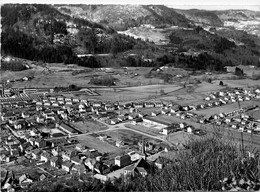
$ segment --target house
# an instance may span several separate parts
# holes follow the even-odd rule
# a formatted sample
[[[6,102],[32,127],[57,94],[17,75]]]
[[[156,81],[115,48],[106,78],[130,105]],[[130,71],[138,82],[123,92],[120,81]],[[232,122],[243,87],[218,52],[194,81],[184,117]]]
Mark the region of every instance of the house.
[[[193,126],[187,126],[185,129],[187,133],[193,133],[195,129]]]
[[[144,107],[148,108],[155,107],[155,104],[151,102],[145,102],[144,105]]]
[[[25,118],[29,118],[30,116],[30,115],[27,111],[23,111],[22,113],[22,117]]]
[[[121,115],[116,118],[121,122],[127,120],[127,117],[123,115]]]
[[[211,99],[209,96],[204,99],[207,101],[211,100]]]
[[[29,139],[29,143],[33,146],[35,145],[35,138],[34,137],[30,137]]]
[[[131,161],[135,161],[139,159],[139,154],[134,151],[129,152],[128,154],[130,157]]]
[[[82,160],[75,156],[76,157],[72,157],[71,160],[71,162],[76,165],[81,165],[82,161]]]
[[[20,143],[19,148],[22,153],[25,152],[26,148],[30,146],[30,143],[28,142],[26,142],[21,144]]]
[[[132,105],[132,107],[137,108],[143,108],[143,103],[139,102],[141,103],[133,102]]]
[[[155,102],[154,105],[156,107],[163,107],[163,103],[161,102]]]
[[[43,153],[41,155],[41,161],[48,162],[51,158],[51,154],[49,152],[45,151],[43,151]]]
[[[32,151],[31,154],[33,159],[40,159],[41,157],[41,155],[42,151],[40,149],[36,149]]]
[[[47,143],[44,139],[41,138],[37,138],[37,140],[36,138],[34,144],[35,142],[35,146],[38,146],[36,147],[41,148],[46,147]]]
[[[119,166],[120,167],[125,167],[125,166],[130,164],[131,163],[131,159],[129,155],[127,154],[128,155],[119,156],[115,157],[115,165]]]
[[[171,125],[171,126],[163,128],[162,133],[162,134],[167,135],[171,133],[173,133],[177,131],[178,129],[179,128],[173,125]]]
[[[154,163],[155,163],[155,164],[158,169],[162,169],[164,165],[163,162],[163,158],[160,156],[159,156]]]
[[[28,188],[29,186],[33,181],[27,174],[23,174],[23,175],[19,177],[19,184],[21,188]]]
[[[68,161],[66,161],[62,163],[62,169],[63,169],[69,173],[71,172],[73,165],[74,164]]]
[[[39,123],[43,123],[45,119],[43,115],[40,115],[36,117],[36,122]]]
[[[162,109],[161,112],[162,115],[165,115],[171,112],[170,111],[169,109]]]
[[[77,150],[81,152],[82,152],[88,149],[88,147],[82,144],[77,144],[75,148]]]
[[[151,116],[156,116],[160,115],[161,112],[159,111],[153,111],[155,112],[151,112]]]
[[[111,125],[114,125],[120,122],[117,118],[115,119],[111,119],[110,122]]]
[[[56,123],[56,127],[60,128],[61,130],[70,135],[73,135],[78,133],[76,130],[69,126],[63,123],[59,124],[61,125],[57,124]]]
[[[14,126],[15,129],[21,129],[25,127],[27,123],[26,122],[24,119],[19,120],[15,121]]]
[[[67,149],[68,150],[64,150],[62,153],[62,157],[64,161],[68,160],[68,161],[72,159],[70,158],[77,156],[78,152],[75,150],[71,149]]]
[[[150,165],[142,158],[140,158],[137,163],[127,166],[124,170],[124,174],[125,176],[130,174],[134,175],[135,174],[142,174],[140,175],[145,176],[149,173],[148,172]]]
[[[96,163],[96,159],[94,158],[87,158],[84,163],[85,163],[85,164],[92,172],[94,169],[94,164]]]
[[[59,156],[55,156],[51,158],[50,159],[50,165],[53,167],[60,168],[62,163],[62,158]]]
[[[64,151],[62,147],[56,146],[58,147],[53,148],[51,152],[53,156],[58,156],[62,155],[63,150]]]
[[[183,122],[179,124],[180,128],[183,129],[187,126],[187,123],[185,122]]]

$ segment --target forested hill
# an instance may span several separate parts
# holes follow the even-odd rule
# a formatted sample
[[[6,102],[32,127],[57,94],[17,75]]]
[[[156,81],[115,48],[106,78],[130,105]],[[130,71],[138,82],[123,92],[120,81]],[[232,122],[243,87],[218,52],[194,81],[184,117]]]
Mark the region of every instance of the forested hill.
[[[56,9],[65,14],[80,18],[86,19],[91,21],[101,23],[112,27],[118,30],[125,30],[130,27],[134,27],[139,26],[143,24],[149,24],[153,25],[157,27],[168,26],[177,26],[186,27],[193,26],[193,22],[192,22],[184,16],[178,13],[174,10],[165,6],[161,5],[55,5]]]
[[[76,63],[88,66],[88,62],[78,59],[76,55],[81,54],[109,53],[116,54],[119,52],[124,51],[138,47],[143,47],[147,46],[146,43],[129,37],[117,34],[115,30],[107,26],[80,18],[74,18],[68,15],[63,14],[56,9],[49,5],[31,4],[6,4],[1,7],[2,27],[1,41],[2,45],[1,53],[31,60],[40,60],[44,62],[53,62]]]
[[[89,67],[99,67],[108,65],[155,66],[168,64],[176,60],[172,53],[181,55],[181,56],[189,54],[195,57],[201,53],[209,59],[203,60],[203,65],[197,63],[200,59],[187,56],[177,65],[186,67],[203,66],[203,69],[209,68],[206,66],[212,65],[211,69],[221,70],[226,65],[236,65],[240,64],[255,65],[259,65],[260,49],[260,39],[255,35],[248,34],[246,31],[238,30],[232,27],[223,27],[224,23],[222,19],[228,16],[230,21],[232,16],[227,12],[219,12],[199,10],[189,10],[185,11],[177,10],[160,5],[59,5],[29,4],[6,4],[1,7],[1,17],[2,27],[1,42],[2,46],[1,55],[9,55],[26,59],[47,62],[72,63]],[[79,58],[77,55],[105,53],[113,57],[114,61],[110,59],[105,61],[101,61],[95,57]],[[142,37],[153,37],[162,43],[158,44],[152,40],[141,38]],[[257,14],[249,12],[247,18],[258,18]],[[142,58],[152,59],[153,62],[148,62],[144,63]],[[239,20],[238,12],[232,13]],[[129,54],[135,55],[135,58],[128,58]],[[132,30],[120,31],[126,29]]]

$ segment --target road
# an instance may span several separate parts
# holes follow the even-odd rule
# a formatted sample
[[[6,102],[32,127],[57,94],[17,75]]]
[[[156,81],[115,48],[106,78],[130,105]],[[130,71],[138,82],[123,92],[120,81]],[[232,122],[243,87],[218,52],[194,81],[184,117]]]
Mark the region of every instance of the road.
[[[53,177],[55,177],[55,175],[53,175],[42,168],[38,166],[37,165],[38,168],[49,175]]]
[[[145,136],[148,137],[162,141],[169,144],[169,145],[173,145],[172,144],[164,139],[164,136],[154,136],[147,133],[144,133],[144,132],[129,128],[125,127],[125,124],[127,123],[122,123],[115,125],[111,125],[107,124],[100,120],[94,117],[91,117],[95,120],[101,123],[102,124],[106,125],[109,128],[105,130],[102,130],[90,133],[84,133],[76,135],[70,136],[72,137],[76,137],[86,135],[90,135],[94,133],[101,133],[113,130],[127,130],[132,131],[134,132]]]
[[[115,125],[111,125],[107,124],[100,120],[94,117],[91,117],[95,120],[107,126],[109,128],[105,130],[102,130],[90,133],[85,133],[71,136],[74,137],[76,137],[84,135],[89,135],[95,133],[101,133],[112,130],[128,130],[145,136],[148,137],[162,141],[169,144],[170,145],[172,145],[172,143],[168,142],[165,138],[164,136],[160,136],[160,135],[157,136],[151,135],[147,133],[126,127],[125,126],[126,123],[122,123]],[[260,148],[260,136],[255,134],[252,134],[252,137],[250,133],[244,132],[243,135],[243,140],[245,145],[251,145],[256,148]],[[240,142],[242,140],[241,137],[241,132],[240,132],[236,130],[226,128],[222,128],[220,131],[224,136],[225,138],[230,139],[232,138],[233,139],[236,141]],[[215,132],[214,127],[210,124],[206,124],[203,129],[210,133],[214,133]]]

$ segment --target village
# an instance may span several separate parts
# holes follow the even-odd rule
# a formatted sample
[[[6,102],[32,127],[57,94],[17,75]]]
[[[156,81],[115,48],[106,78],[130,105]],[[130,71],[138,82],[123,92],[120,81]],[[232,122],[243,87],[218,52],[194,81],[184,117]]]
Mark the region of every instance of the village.
[[[149,174],[149,169],[153,164],[159,169],[163,167],[162,159],[172,159],[177,152],[185,149],[185,140],[190,137],[200,137],[215,132],[219,126],[224,128],[226,133],[231,131],[234,139],[241,141],[241,132],[246,145],[252,144],[258,148],[260,144],[260,124],[258,104],[260,97],[260,89],[247,90],[240,88],[232,88],[210,93],[199,103],[192,105],[184,105],[158,100],[119,103],[104,102],[74,97],[66,97],[59,93],[54,93],[52,89],[31,89],[11,88],[7,89],[3,87],[1,101],[1,168],[1,177],[6,178],[3,189],[11,186],[25,188],[34,182],[49,178],[78,176],[82,180],[87,180],[90,176],[104,181],[132,173]],[[238,105],[237,110],[230,111],[230,105]],[[14,183],[14,177],[20,182]]]

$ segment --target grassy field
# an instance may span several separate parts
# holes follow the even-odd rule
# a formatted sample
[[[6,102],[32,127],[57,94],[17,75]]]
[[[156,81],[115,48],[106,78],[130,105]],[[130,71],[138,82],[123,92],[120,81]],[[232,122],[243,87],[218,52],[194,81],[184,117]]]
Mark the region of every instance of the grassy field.
[[[97,88],[93,90],[97,92],[101,95],[100,96],[96,96],[90,97],[97,100],[108,101],[122,101],[120,102],[129,101],[135,101],[146,100],[152,96],[159,96],[161,95],[160,90],[164,90],[165,93],[172,92],[180,88],[179,86],[175,85],[160,85],[156,84],[158,85],[150,85],[134,87],[120,88]]]
[[[83,133],[89,133],[89,132],[91,133],[97,131],[108,129],[109,128],[104,126],[106,125],[100,123],[96,121],[93,121],[87,120],[83,122],[81,121],[77,122],[73,122],[71,123],[75,128]]]
[[[140,125],[135,125],[128,123],[130,124],[125,124],[125,127],[135,130],[145,133],[150,135],[155,136],[159,135],[159,130],[157,129],[150,128]]]
[[[77,138],[79,141],[79,142],[89,147],[90,148],[92,148],[98,150],[100,152],[114,152],[118,150],[121,150],[119,149],[115,146],[112,145],[105,142],[103,142],[96,138],[88,135],[82,135],[77,137]]]
[[[195,111],[196,114],[200,115],[204,115],[208,116],[221,113],[225,113],[234,111],[239,109],[238,103],[236,102],[237,103],[232,103],[224,105],[218,107],[208,108],[203,110]],[[240,102],[240,107],[245,107],[253,104],[253,102],[251,101],[242,101],[244,102]]]

